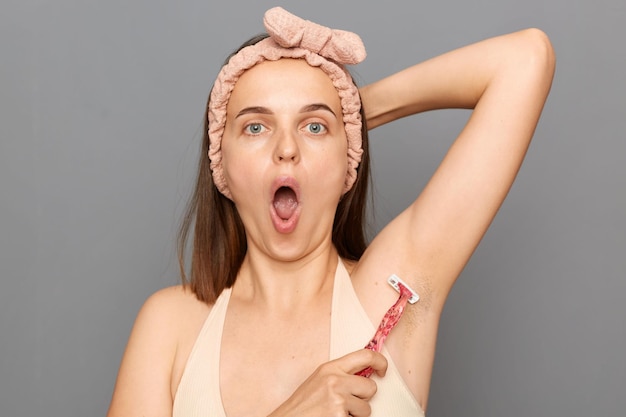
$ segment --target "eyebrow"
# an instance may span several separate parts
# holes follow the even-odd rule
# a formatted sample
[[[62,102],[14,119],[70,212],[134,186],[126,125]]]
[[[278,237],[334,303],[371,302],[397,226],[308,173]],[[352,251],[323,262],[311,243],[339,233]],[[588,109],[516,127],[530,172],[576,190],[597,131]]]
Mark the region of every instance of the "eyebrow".
[[[321,103],[315,103],[306,106],[302,108],[300,112],[303,113],[316,111],[321,110],[325,110],[329,112],[334,116],[337,117],[335,113],[328,105]]]
[[[236,118],[248,114],[273,114],[268,108],[259,106],[255,106],[253,107],[248,107],[243,109],[237,114]]]
[[[247,107],[238,112],[235,118],[248,114],[274,114],[271,110],[265,107],[259,106],[253,106],[251,107]],[[300,113],[315,112],[313,111],[324,110],[330,112],[333,116],[337,117],[335,113],[328,105],[321,103],[315,103],[304,106],[300,111]]]

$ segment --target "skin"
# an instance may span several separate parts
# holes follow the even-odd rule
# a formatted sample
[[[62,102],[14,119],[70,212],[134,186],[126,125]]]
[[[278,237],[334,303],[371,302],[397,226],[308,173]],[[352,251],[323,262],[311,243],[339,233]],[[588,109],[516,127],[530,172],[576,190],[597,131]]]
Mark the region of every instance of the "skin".
[[[227,106],[227,117],[222,146],[224,173],[248,236],[248,260],[254,260],[267,256],[273,261],[298,262],[305,258],[318,255],[321,250],[328,250],[335,210],[341,196],[347,169],[347,143],[341,115],[342,110],[337,92],[327,75],[321,69],[311,67],[303,60],[283,59],[276,62],[265,62],[254,67],[242,75],[238,81]],[[290,234],[276,231],[268,214],[271,209],[274,196],[272,185],[275,179],[292,178],[299,184],[301,213],[296,229]],[[251,128],[258,129],[262,133],[250,133]],[[293,283],[289,275],[286,280]]]
[[[337,95],[324,73],[299,61],[285,60],[256,66],[243,75],[233,91],[223,145],[225,174],[248,234],[248,252],[233,290],[225,323],[220,364],[221,391],[227,416],[369,416],[369,400],[376,391],[375,382],[352,374],[370,365],[382,376],[387,366],[383,356],[363,349],[328,363],[328,346],[330,303],[337,256],[330,239],[332,216],[341,194],[345,170],[345,136],[335,115],[341,114]],[[360,89],[370,129],[408,115],[441,108],[471,108],[472,115],[423,191],[413,203],[376,236],[359,262],[347,264],[356,293],[375,326],[398,295],[384,283],[392,272],[400,276],[420,294],[420,301],[408,309],[385,343],[404,380],[422,407],[426,409],[440,314],[449,291],[481,239],[505,197],[522,162],[550,88],[556,62],[549,39],[539,30],[531,29],[482,41],[424,62]],[[211,308],[180,287],[171,287],[153,294],[142,308],[128,342],[108,416],[171,416],[173,399],[187,359],[201,327]],[[284,175],[295,178],[300,186],[301,208],[297,227],[288,234],[278,232],[271,220],[271,189],[274,179]],[[329,129],[312,134],[311,123],[325,123]],[[309,104],[325,104],[326,108],[302,112]],[[245,352],[252,348],[258,353],[253,359]],[[278,356],[292,358],[287,362],[274,359]],[[262,107],[262,112],[252,111],[241,110]]]

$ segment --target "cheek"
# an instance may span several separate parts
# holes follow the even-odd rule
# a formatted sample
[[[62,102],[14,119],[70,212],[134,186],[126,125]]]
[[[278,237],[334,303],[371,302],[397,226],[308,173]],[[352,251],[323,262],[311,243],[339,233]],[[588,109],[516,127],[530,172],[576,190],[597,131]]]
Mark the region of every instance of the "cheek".
[[[251,179],[255,177],[254,173],[256,168],[253,158],[240,151],[237,151],[234,147],[230,147],[227,143],[224,143],[222,149],[222,164],[224,175],[230,190],[234,193],[239,189],[250,183]]]
[[[332,158],[333,159],[328,159],[326,163],[328,172],[332,172],[334,179],[342,182],[345,178],[347,171],[347,156],[341,155],[343,156]]]
[[[233,158],[233,154],[228,146],[225,145],[223,140],[221,149],[222,155],[222,167],[224,175],[228,183],[229,188],[233,187],[232,186],[233,179],[233,173],[238,172],[238,158]]]
[[[343,190],[348,168],[347,156],[347,152],[345,149],[341,150],[334,149],[325,152],[325,156],[318,161],[319,180],[323,187],[328,187],[339,190],[338,193]]]

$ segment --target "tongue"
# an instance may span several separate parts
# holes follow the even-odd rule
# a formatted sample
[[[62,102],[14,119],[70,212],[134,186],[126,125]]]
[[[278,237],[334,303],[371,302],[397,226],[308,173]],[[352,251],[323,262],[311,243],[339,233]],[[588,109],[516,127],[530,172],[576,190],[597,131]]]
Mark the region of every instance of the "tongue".
[[[276,192],[273,204],[279,217],[284,220],[289,219],[293,214],[296,209],[298,204],[295,193],[291,188],[285,187],[281,187]]]

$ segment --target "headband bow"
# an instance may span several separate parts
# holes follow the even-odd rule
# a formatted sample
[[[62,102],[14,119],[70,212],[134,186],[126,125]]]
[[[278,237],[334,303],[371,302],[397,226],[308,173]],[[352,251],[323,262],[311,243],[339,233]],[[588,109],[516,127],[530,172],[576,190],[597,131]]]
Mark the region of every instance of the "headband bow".
[[[264,24],[268,33],[276,43],[285,48],[299,47],[335,61],[339,63],[353,65],[362,62],[366,56],[365,48],[359,36],[351,32],[332,29],[298,17],[279,7],[276,7],[267,11],[264,17]]]
[[[208,113],[210,142],[208,154],[214,182],[219,191],[227,197],[233,199],[223,173],[221,144],[226,120],[226,109],[230,96],[239,77],[247,70],[264,61],[275,61],[283,58],[304,59],[309,65],[320,68],[328,75],[337,91],[341,102],[344,127],[348,144],[348,167],[344,187],[344,193],[350,190],[356,179],[358,166],[361,160],[362,151],[362,123],[360,113],[361,104],[358,90],[348,72],[340,65],[360,63],[365,57],[366,53],[362,41],[356,34],[339,30],[333,30],[295,16],[280,7],[276,7],[267,11],[264,18],[264,23],[270,37],[242,49],[232,57],[221,70],[215,82],[210,96]]]

